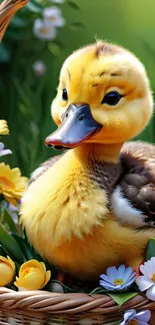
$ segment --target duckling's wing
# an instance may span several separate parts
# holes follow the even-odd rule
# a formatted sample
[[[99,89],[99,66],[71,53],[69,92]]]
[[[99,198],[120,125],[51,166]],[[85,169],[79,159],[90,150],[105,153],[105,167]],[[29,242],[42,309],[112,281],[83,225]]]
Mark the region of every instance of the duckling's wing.
[[[120,157],[123,172],[119,181],[112,195],[112,207],[116,217],[121,222],[132,226],[139,227],[150,226],[155,227],[155,146],[153,145],[141,142],[129,142],[124,145],[121,152]]]
[[[47,170],[61,158],[63,154],[55,156],[51,158],[50,158],[41,164],[31,175],[28,185],[29,185],[33,182]]]

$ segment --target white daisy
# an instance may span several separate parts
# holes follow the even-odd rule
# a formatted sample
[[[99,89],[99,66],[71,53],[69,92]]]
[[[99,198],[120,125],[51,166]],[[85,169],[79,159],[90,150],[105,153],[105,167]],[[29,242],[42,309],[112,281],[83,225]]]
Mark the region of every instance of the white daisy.
[[[104,287],[106,290],[111,291],[117,291],[121,290],[128,289],[135,280],[136,276],[136,275],[135,271],[134,273],[131,267],[127,267],[126,269],[125,265],[121,265],[117,270],[114,266],[107,268],[106,272],[106,276],[105,274],[101,274],[100,279],[100,285]]]
[[[142,291],[146,291],[146,294],[147,298],[153,301],[155,301],[155,257],[153,257],[148,261],[144,263],[145,264],[140,266],[140,270],[143,275],[138,277],[136,280],[136,284],[137,284],[141,292]]]
[[[33,31],[35,36],[38,38],[42,40],[53,40],[56,36],[56,31],[55,27],[51,24],[48,23],[48,21],[43,20],[39,18],[37,18],[34,22]]]
[[[55,6],[50,7],[46,8],[43,10],[43,14],[44,20],[51,24],[52,26],[57,27],[63,27],[65,24],[65,19],[62,17],[61,10]]]

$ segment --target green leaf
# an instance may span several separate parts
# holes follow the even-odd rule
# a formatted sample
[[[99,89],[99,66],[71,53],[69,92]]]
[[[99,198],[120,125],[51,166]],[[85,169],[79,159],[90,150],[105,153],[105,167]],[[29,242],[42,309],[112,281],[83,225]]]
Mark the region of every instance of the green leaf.
[[[5,43],[1,43],[0,46],[0,62],[4,62],[5,63],[9,62],[10,58],[10,54],[8,49],[7,48],[4,44]]]
[[[5,39],[10,40],[10,39],[13,40],[17,41],[21,40],[26,39],[26,35],[28,35],[24,32],[26,31],[20,28],[16,29],[18,28],[14,29],[16,28],[10,28],[10,29],[8,28],[5,34]]]
[[[41,13],[42,9],[42,8],[35,4],[31,2],[28,2],[26,6],[26,8],[27,8],[32,12],[37,13]]]
[[[12,218],[6,209],[5,209],[2,214],[3,215],[3,219],[5,223],[9,226],[11,232],[18,234],[19,233],[17,228]]]
[[[79,10],[80,8],[79,7],[75,2],[68,0],[67,3],[72,9]]]
[[[9,254],[4,248],[1,244],[0,247],[0,255],[5,257],[9,256]]]
[[[1,223],[0,226],[0,242],[4,248],[4,250],[5,248],[12,257],[20,263],[22,263],[24,262],[24,258],[21,250],[15,239],[8,233],[2,225]]]
[[[33,257],[35,259],[39,261],[42,260],[41,256],[39,256],[39,255],[31,245],[28,240],[25,229],[24,229],[23,233],[24,231],[24,238],[23,239],[28,248],[31,253],[31,254]],[[51,263],[50,266],[51,268]]]
[[[135,293],[107,293],[119,306],[123,305],[123,304],[137,295],[139,294],[137,293],[133,292]]]
[[[48,46],[49,51],[55,56],[59,56],[60,54],[60,46],[58,44],[54,43],[49,43]]]
[[[26,259],[26,260],[30,260],[35,258],[34,254],[33,256],[29,243],[28,245],[27,242],[21,237],[15,234],[12,234],[13,239],[14,238],[21,248],[24,255]]]
[[[146,251],[146,260],[150,260],[152,256],[153,258],[155,255],[155,238],[150,238],[147,244]]]
[[[24,27],[28,25],[28,23],[25,19],[15,16],[14,16],[11,21],[10,24],[10,26],[15,27]]]
[[[74,22],[70,24],[70,27],[73,29],[78,29],[85,28],[83,24],[80,22]]]
[[[107,292],[107,290],[102,287],[98,287],[96,288],[92,291],[90,293],[91,295],[96,294],[108,293]]]

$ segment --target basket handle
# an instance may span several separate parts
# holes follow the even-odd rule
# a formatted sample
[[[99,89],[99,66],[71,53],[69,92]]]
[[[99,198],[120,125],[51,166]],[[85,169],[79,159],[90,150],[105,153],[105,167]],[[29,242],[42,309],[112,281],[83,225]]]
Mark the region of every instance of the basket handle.
[[[6,29],[8,26],[11,20],[14,15],[19,9],[23,7],[27,4],[28,0],[4,0],[0,5],[0,42],[1,42]]]

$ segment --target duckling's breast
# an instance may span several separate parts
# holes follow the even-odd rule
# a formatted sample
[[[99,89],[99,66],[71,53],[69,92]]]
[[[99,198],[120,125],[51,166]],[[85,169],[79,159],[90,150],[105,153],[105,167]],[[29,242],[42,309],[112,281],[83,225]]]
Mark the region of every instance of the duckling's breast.
[[[92,273],[92,267],[97,274],[99,266],[105,260],[104,264],[107,265],[111,259],[118,262],[118,255],[111,248],[110,241],[106,240],[102,240],[104,231],[105,222],[114,218],[109,211],[109,202],[110,194],[115,183],[119,176],[120,166],[112,164],[105,164],[89,160],[87,163],[79,161],[70,151],[66,154],[42,175],[31,184],[24,196],[21,211],[21,218],[26,230],[29,240],[38,252],[45,258],[71,273],[76,273],[75,268],[80,272],[80,265]],[[106,257],[103,258],[103,250],[107,250]],[[85,261],[85,267],[80,261]]]

